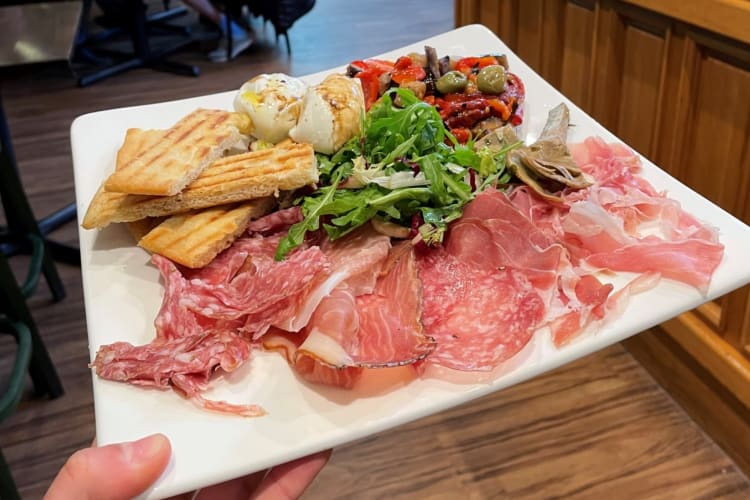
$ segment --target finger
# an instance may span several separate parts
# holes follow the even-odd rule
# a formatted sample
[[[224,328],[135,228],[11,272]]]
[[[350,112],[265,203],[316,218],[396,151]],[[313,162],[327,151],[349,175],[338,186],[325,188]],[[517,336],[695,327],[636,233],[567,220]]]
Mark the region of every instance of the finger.
[[[266,475],[266,471],[261,471],[253,474],[201,489],[191,500],[247,500],[258,487]]]
[[[156,434],[131,443],[114,444],[98,448],[89,448],[78,451],[71,456],[55,478],[46,495],[44,500],[65,500],[73,498],[83,500],[126,500],[138,495],[155,482],[168,464],[171,451],[170,443],[164,435]]]
[[[328,450],[323,452],[280,465],[270,470],[258,488],[250,498],[258,500],[298,499],[329,460],[332,450]]]

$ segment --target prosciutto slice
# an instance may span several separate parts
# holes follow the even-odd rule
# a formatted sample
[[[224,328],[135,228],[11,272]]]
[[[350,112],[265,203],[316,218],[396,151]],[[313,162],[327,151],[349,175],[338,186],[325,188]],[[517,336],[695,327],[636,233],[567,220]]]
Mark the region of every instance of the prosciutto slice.
[[[289,337],[264,339],[264,347],[276,350],[283,349],[287,359],[306,380],[351,388],[361,375],[364,368],[378,368],[408,365],[425,358],[434,349],[434,342],[424,334],[420,320],[422,299],[414,252],[407,243],[393,250],[385,272],[367,293],[362,294],[362,272],[352,275],[354,285],[350,285],[348,280],[338,286],[320,302],[305,330],[303,342],[289,342]],[[354,241],[346,243],[347,253],[354,249]]]
[[[468,265],[489,271],[508,267],[523,271],[526,277],[539,292],[548,298],[550,292],[556,285],[557,270],[564,248],[548,235],[535,226],[521,211],[516,208],[504,193],[490,189],[480,194],[466,207],[463,217],[453,224],[447,238],[446,247],[447,251]]]
[[[502,192],[487,190],[476,197],[466,208],[463,217],[452,226],[447,238],[446,251],[474,269],[490,273],[509,269],[526,279],[542,301],[544,318],[538,326],[549,325],[555,344],[561,345],[574,337],[593,321],[602,318],[605,313],[603,306],[614,287],[602,283],[588,271],[573,267],[568,250],[560,239],[561,230],[556,227],[565,216],[543,207],[551,206],[547,201],[533,202],[527,192],[525,201],[518,205]],[[502,355],[494,362],[504,361]],[[529,332],[524,338],[531,338]]]
[[[621,145],[607,144],[597,138],[589,138],[583,143],[572,147],[572,155],[585,170],[598,180],[595,186],[583,192],[570,194],[566,199],[569,212],[562,223],[566,241],[572,253],[584,263],[595,269],[642,273],[659,273],[665,277],[688,284],[705,294],[712,275],[723,257],[723,246],[719,243],[716,231],[700,222],[681,208],[679,203],[656,191],[639,173],[640,161],[634,153]]]

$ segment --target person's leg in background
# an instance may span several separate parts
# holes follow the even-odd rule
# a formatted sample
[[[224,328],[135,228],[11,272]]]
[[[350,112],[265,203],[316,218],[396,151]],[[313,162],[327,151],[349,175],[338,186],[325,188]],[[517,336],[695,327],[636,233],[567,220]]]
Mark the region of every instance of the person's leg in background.
[[[228,53],[227,46],[228,42],[226,36],[223,36],[220,41],[219,46],[208,54],[209,59],[215,62],[225,62],[229,59],[232,59],[252,45],[253,41],[252,34],[235,22],[230,20],[212,4],[210,0],[182,0],[183,3],[193,9],[206,18],[217,25],[223,34],[226,35],[227,30],[231,29],[232,37],[232,49],[231,54]]]

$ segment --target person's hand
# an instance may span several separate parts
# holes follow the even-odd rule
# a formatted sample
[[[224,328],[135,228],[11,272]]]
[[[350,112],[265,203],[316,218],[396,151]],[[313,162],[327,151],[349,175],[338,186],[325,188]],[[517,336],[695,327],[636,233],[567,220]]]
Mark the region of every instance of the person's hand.
[[[56,477],[45,495],[44,500],[79,500],[100,499],[123,500],[130,499],[140,494],[156,481],[168,464],[172,448],[164,435],[157,434],[135,442],[88,448],[78,451],[71,456]],[[206,488],[197,492],[176,496],[173,500],[202,500],[293,499],[300,496],[330,458],[330,450],[244,477]]]

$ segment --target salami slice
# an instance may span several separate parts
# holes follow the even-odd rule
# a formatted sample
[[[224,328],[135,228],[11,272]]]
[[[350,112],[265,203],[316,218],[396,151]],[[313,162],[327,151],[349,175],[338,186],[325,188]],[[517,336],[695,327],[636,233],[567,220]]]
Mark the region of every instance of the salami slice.
[[[265,413],[263,409],[255,405],[237,405],[220,401],[210,401],[201,396],[213,372],[219,368],[227,372],[232,371],[249,359],[251,352],[251,345],[249,341],[230,331],[210,331],[201,334],[184,336],[171,339],[158,339],[148,345],[136,346],[123,342],[116,343],[100,348],[92,364],[98,376],[107,379],[163,389],[172,388],[185,397],[202,407],[210,410],[247,416],[259,416]]]
[[[510,268],[489,271],[468,265],[443,249],[436,249],[419,260],[419,271],[424,289],[424,306],[422,318],[426,333],[437,341],[436,349],[429,357],[427,362],[458,370],[475,371],[488,371],[517,353],[529,342],[535,330],[545,318],[546,308],[544,302],[537,291],[521,272]]]

